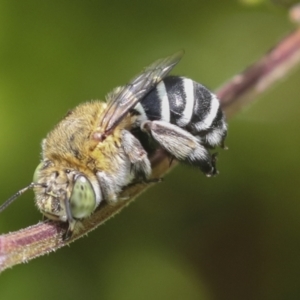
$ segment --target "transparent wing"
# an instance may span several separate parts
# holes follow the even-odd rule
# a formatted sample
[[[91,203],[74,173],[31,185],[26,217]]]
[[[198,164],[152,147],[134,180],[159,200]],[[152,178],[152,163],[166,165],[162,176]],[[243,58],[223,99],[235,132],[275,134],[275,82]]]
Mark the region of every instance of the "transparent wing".
[[[112,131],[122,120],[127,113],[152,89],[165,77],[180,60],[185,52],[179,51],[173,55],[163,59],[160,59],[156,61],[148,67],[141,73],[134,78],[127,85],[114,89],[107,97],[108,105],[99,124],[102,132],[106,135],[112,132]]]

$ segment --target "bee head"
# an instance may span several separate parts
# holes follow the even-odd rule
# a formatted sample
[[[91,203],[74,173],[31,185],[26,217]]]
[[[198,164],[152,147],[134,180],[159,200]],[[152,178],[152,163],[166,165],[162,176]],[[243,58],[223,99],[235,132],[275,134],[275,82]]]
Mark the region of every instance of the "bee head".
[[[35,184],[34,189],[37,207],[47,218],[58,221],[68,222],[69,226],[67,234],[70,237],[74,229],[76,221],[77,220],[90,216],[100,202],[101,198],[99,194],[100,189],[97,182],[92,183],[85,175],[78,171],[54,165],[52,162],[41,162],[36,169],[34,173],[33,180]]]

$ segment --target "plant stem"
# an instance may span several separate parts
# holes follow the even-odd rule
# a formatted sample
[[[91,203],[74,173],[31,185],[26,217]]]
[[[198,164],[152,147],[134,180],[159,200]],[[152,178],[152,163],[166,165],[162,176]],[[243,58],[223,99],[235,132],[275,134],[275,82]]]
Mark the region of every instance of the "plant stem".
[[[126,188],[121,197],[129,197],[127,200],[121,201],[116,205],[112,206],[103,203],[92,216],[84,220],[70,240],[64,241],[62,237],[67,227],[66,223],[47,221],[7,234],[0,235],[0,272],[8,268],[23,262],[27,262],[34,258],[53,251],[70,243],[102,224],[120,211],[137,197],[141,193],[154,184],[139,184]],[[279,79],[286,76],[300,61],[300,29],[297,29],[282,40],[260,59],[241,73],[233,77],[216,92],[223,108],[228,118],[233,116],[250,102],[256,99],[258,95],[264,92]],[[161,178],[170,168],[170,162],[165,153],[160,150],[155,153],[151,160],[153,167],[153,178]]]

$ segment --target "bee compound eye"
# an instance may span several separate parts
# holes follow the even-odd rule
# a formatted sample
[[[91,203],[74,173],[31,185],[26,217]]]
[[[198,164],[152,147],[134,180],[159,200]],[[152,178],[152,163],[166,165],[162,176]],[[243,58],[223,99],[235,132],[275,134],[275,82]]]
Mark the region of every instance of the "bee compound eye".
[[[43,162],[41,162],[36,168],[34,172],[33,178],[33,182],[36,183],[37,183],[37,182],[39,178],[39,173],[41,169],[43,166]]]
[[[91,184],[89,180],[84,176],[81,175],[76,178],[74,186],[71,194],[70,201],[70,207],[72,215],[74,218],[79,219],[87,217],[95,210],[96,206],[96,200],[95,193]]]

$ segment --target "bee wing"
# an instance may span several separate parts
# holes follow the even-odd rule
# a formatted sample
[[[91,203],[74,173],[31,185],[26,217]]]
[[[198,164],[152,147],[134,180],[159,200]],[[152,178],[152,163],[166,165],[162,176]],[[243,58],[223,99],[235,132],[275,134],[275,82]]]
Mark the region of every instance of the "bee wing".
[[[182,50],[170,56],[156,61],[148,67],[141,73],[135,77],[127,85],[114,89],[107,97],[108,105],[100,122],[101,131],[106,135],[110,133],[122,120],[127,113],[151,90],[165,77],[180,60],[184,53]]]

